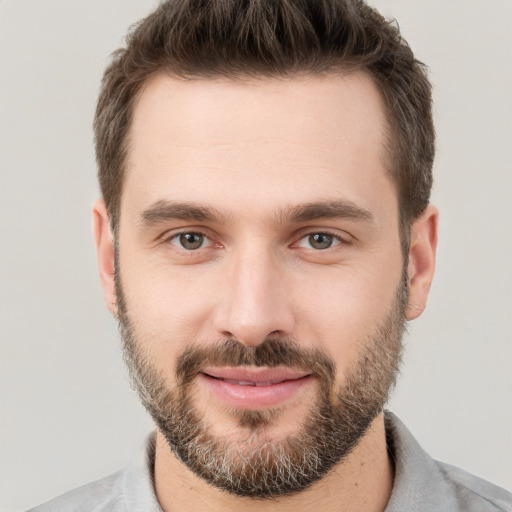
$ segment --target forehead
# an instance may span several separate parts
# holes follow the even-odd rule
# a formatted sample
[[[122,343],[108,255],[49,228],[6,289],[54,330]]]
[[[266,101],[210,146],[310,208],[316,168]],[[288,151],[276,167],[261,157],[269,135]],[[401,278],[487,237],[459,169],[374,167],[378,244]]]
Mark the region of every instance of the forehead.
[[[325,198],[331,200],[340,195],[349,200],[372,201],[363,192],[376,199],[383,190],[394,192],[384,166],[387,124],[381,95],[372,80],[364,72],[337,76],[229,81],[225,80],[180,80],[162,74],[147,82],[135,109],[131,129],[127,170],[121,206],[144,208],[148,204],[162,199],[183,200],[211,204],[215,207],[233,205],[249,194],[254,204],[245,203],[246,208],[275,207]]]

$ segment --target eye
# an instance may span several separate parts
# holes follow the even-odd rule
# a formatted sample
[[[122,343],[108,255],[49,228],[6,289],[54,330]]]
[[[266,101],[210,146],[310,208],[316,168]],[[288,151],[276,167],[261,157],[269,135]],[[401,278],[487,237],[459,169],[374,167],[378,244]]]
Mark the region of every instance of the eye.
[[[184,249],[188,251],[193,251],[204,247],[208,244],[209,240],[205,235],[201,233],[191,232],[186,232],[177,234],[170,239],[171,244],[176,246],[181,249]]]
[[[334,235],[327,233],[312,233],[307,235],[300,239],[299,244],[298,242],[299,247],[308,248],[306,249],[323,250],[328,249],[341,243],[341,239]]]

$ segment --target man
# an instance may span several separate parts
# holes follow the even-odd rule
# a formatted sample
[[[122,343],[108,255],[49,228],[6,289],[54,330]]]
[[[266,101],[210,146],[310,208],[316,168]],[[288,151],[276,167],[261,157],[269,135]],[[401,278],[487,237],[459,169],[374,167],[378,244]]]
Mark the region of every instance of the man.
[[[70,493],[35,510],[59,510],[309,510],[314,506],[325,510],[511,510],[511,495],[491,484],[428,458],[399,419],[383,410],[400,364],[404,324],[422,314],[434,272],[438,213],[429,203],[434,146],[430,88],[425,72],[395,28],[362,1],[222,1],[167,1],[131,32],[126,49],[118,51],[105,75],[95,118],[96,147],[102,196],[93,211],[99,268],[108,307],[119,320],[127,363],[134,385],[158,429],[126,470]]]

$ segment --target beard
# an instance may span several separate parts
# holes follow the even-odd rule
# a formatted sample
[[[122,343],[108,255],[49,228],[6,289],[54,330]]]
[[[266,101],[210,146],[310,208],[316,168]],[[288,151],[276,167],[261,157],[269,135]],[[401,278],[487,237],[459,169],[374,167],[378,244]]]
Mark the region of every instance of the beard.
[[[337,370],[334,360],[323,350],[305,348],[291,338],[273,336],[256,346],[247,346],[234,339],[191,345],[177,359],[175,370],[175,384],[169,385],[143,349],[147,344],[142,336],[135,332],[128,310],[120,279],[117,274],[118,317],[125,361],[129,371],[132,386],[176,457],[198,476],[211,485],[235,495],[260,499],[270,499],[295,494],[321,479],[333,468],[345,460],[365,434],[373,421],[382,411],[396,380],[402,356],[402,336],[405,329],[405,310],[407,302],[407,282],[403,279],[386,320],[363,340],[357,361],[345,373],[342,386],[335,382]],[[273,439],[268,436],[268,428],[277,425],[282,411],[278,408],[259,410],[231,409],[230,414],[237,420],[239,435],[214,435],[206,415],[194,405],[194,386],[197,375],[208,366],[227,366],[286,367],[312,374],[317,378],[316,395],[300,428],[283,439]]]

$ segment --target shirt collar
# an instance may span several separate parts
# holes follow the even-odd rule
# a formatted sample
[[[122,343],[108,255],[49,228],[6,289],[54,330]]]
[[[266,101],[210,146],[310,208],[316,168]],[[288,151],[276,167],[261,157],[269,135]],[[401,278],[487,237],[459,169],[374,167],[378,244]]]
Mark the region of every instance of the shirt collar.
[[[154,469],[156,438],[155,431],[148,435],[144,444],[141,448],[135,455],[129,465],[125,470],[119,483],[122,488],[122,494],[124,502],[124,506],[127,511],[132,510],[142,510],[150,512],[163,512],[156,497],[154,481]]]
[[[385,512],[408,512],[412,511],[425,512],[435,510],[458,510],[458,505],[453,492],[436,462],[426,453],[405,426],[393,413],[386,411],[385,418],[386,432],[389,452],[395,463],[395,475],[392,493]]]

